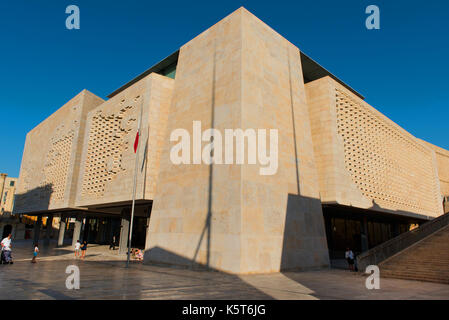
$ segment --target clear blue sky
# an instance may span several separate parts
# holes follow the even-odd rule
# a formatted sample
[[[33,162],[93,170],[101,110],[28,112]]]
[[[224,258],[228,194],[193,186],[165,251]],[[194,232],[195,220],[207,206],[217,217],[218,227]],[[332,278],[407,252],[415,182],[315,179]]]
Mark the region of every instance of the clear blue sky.
[[[21,0],[7,1],[0,1],[0,106],[2,110],[2,123],[0,171],[18,177],[26,133],[47,117],[84,88],[104,98],[108,94],[148,68],[239,7],[245,7],[326,68],[366,97],[366,101],[414,135],[449,150],[449,1],[358,0],[270,1],[151,1],[41,0],[27,1]],[[365,26],[365,7],[370,4],[378,5],[381,12],[381,30],[367,30]],[[67,30],[65,8],[72,3],[78,5],[81,12],[81,30]]]

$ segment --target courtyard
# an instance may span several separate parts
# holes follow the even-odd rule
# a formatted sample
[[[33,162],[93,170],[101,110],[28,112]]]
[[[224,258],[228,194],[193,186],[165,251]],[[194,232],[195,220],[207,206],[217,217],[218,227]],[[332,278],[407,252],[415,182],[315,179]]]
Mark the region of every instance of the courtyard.
[[[274,299],[291,300],[384,299],[388,300],[407,299],[449,299],[449,285],[385,278],[381,277],[380,290],[368,290],[365,286],[365,276],[361,274],[339,269],[330,269],[317,271],[248,275],[234,275],[220,272],[155,265],[144,265],[134,261],[126,268],[126,256],[111,250],[106,246],[93,245],[89,247],[85,260],[75,259],[70,245],[57,249],[53,241],[47,246],[41,245],[41,253],[36,264],[30,263],[32,250],[32,241],[14,241],[13,246],[14,265],[0,265],[0,299],[43,299],[47,300],[100,299],[160,299],[169,300],[173,299],[190,300],[270,300]],[[65,272],[68,265],[78,265],[80,272],[80,290],[67,290],[65,283],[68,276]]]

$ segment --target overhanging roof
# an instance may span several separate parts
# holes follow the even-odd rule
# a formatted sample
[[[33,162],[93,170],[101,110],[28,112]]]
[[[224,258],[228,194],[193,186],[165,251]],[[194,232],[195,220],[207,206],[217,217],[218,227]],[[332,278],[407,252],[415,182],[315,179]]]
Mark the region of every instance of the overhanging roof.
[[[364,100],[364,96],[363,96],[352,88],[346,84],[311,58],[305,54],[301,50],[301,62],[303,70],[304,80],[305,83],[309,82],[328,76],[330,77],[350,91],[359,97]]]
[[[362,95],[346,84],[330,72],[324,68],[311,58],[302,52],[301,53],[301,60],[303,72],[304,80],[305,83],[309,82],[328,76],[336,81],[349,90],[362,99],[365,99]],[[142,73],[107,96],[109,98],[111,98],[153,72],[158,73],[162,71],[166,68],[176,63],[178,59],[179,55],[179,50],[178,50]]]
[[[177,62],[179,54],[179,50],[178,50],[159,62],[148,69],[136,77],[107,96],[109,98],[111,98],[120,92],[124,90],[153,72],[157,73],[163,70],[169,66]]]

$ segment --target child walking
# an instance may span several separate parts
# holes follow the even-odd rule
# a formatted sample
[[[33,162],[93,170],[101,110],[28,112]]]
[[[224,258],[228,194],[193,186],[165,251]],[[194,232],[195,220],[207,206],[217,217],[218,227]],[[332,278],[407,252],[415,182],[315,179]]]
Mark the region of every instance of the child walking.
[[[80,250],[81,244],[79,240],[78,239],[75,245],[75,258],[81,257],[80,256],[80,252],[81,254]]]
[[[36,258],[37,260],[38,252],[39,252],[38,243],[36,243],[34,247],[33,256],[32,261],[31,259],[31,263],[35,263],[37,262]]]

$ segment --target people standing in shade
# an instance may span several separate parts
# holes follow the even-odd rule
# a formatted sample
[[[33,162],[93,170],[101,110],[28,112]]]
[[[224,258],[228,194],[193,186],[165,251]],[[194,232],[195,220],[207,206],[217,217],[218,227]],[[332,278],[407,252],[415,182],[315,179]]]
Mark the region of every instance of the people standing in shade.
[[[31,263],[35,263],[38,261],[36,260],[39,252],[38,243],[36,243],[34,247],[33,256],[32,261],[31,259]]]
[[[81,247],[81,253],[82,251],[81,259],[84,259],[86,254],[87,246],[87,242],[85,241],[83,241],[83,243]]]
[[[348,263],[349,269],[350,271],[354,271],[354,254],[350,248],[346,248],[345,257]]]
[[[81,257],[80,256],[81,252],[80,248],[81,250],[81,244],[79,240],[78,239],[75,245],[75,258]]]
[[[116,238],[114,234],[113,237],[112,237],[109,249],[109,250],[113,249],[111,250],[115,250],[116,242]]]

